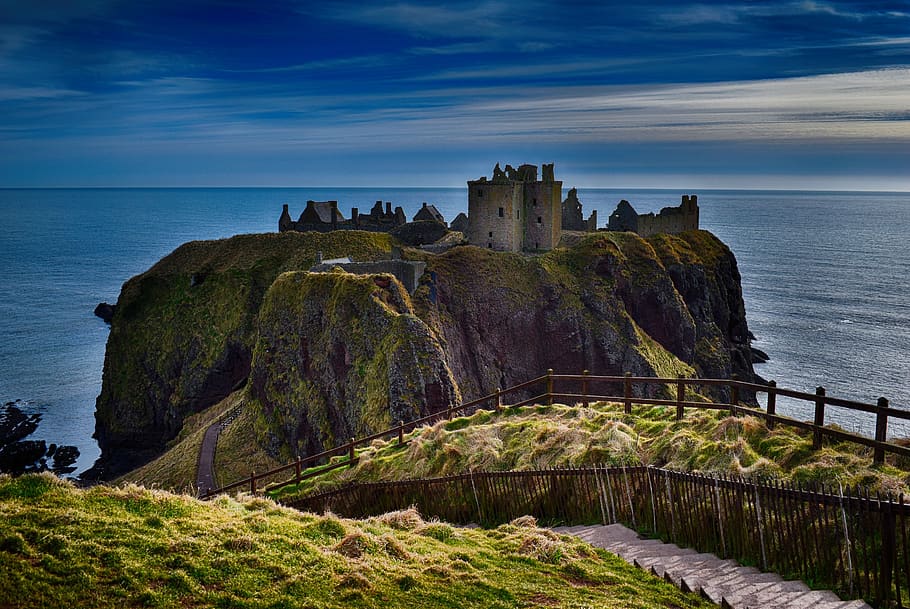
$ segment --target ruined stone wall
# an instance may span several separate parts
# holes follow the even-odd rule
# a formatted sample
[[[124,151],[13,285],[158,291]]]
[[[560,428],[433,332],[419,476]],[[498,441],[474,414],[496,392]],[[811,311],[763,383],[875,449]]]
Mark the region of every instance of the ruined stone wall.
[[[656,215],[652,213],[638,215],[638,234],[645,237],[661,233],[670,234],[676,234],[691,230],[697,230],[699,226],[699,212],[696,195],[684,195],[680,206],[663,208],[660,213]]]
[[[519,252],[522,247],[522,233],[521,229],[522,211],[522,184],[514,182],[494,182],[482,180],[468,182],[468,195],[469,217],[468,240],[472,244],[500,251]]]

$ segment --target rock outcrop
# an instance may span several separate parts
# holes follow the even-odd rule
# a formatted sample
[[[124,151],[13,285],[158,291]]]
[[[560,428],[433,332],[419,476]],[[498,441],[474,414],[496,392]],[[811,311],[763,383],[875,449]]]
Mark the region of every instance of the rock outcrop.
[[[101,393],[97,399],[95,434],[102,452],[99,462],[82,477],[110,479],[159,455],[180,430],[185,417],[217,403],[245,381],[249,375],[260,305],[268,289],[280,272],[311,268],[320,250],[327,258],[348,256],[361,261],[391,256],[391,239],[387,234],[352,231],[328,233],[286,233],[237,236],[226,240],[186,243],[145,272],[124,283],[113,317],[106,350]]]
[[[259,314],[259,333],[254,356],[249,392],[264,414],[270,431],[263,443],[284,458],[321,452],[353,438],[367,435],[459,403],[461,398],[439,342],[423,321],[415,316],[406,290],[391,274],[359,275],[338,271],[325,273],[287,273],[280,276],[269,289]]]
[[[310,454],[374,430],[538,376],[548,368],[565,373],[660,375],[738,376],[753,381],[749,338],[735,257],[715,236],[703,231],[643,238],[631,233],[596,233],[539,256],[495,252],[472,246],[460,246],[438,255],[406,248],[404,257],[427,262],[421,285],[411,297],[392,276],[291,272],[310,268],[317,252],[363,260],[391,255],[392,239],[388,234],[338,231],[330,233],[251,235],[221,241],[188,243],[124,286],[113,317],[95,429],[103,453],[96,473],[107,478],[161,453],[179,431],[184,417],[212,405],[247,380],[247,404],[260,412],[256,438],[274,458]]]

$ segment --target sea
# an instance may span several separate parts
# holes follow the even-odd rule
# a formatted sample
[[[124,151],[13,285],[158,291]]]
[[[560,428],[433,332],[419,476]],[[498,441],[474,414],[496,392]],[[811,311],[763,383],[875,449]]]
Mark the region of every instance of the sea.
[[[424,202],[435,204],[448,221],[467,209],[466,188],[224,188],[132,189],[7,189],[0,192],[0,403],[15,402],[26,412],[42,414],[42,422],[32,438],[79,447],[78,473],[91,466],[99,453],[93,434],[95,400],[100,391],[105,344],[110,329],[92,313],[98,302],[116,302],[122,284],[186,241],[223,238],[241,233],[274,232],[284,202],[296,218],[309,200],[337,200],[346,218],[352,206],[367,212],[377,200],[390,201],[411,217]],[[753,344],[771,357],[755,371],[782,386],[810,393],[822,385],[829,395],[872,403],[884,395],[894,408],[910,408],[910,192],[697,191],[702,227],[714,233],[730,247],[738,259],[749,326],[756,339]],[[620,199],[628,199],[640,214],[679,204],[683,190],[578,189],[586,215],[595,209],[602,227]],[[874,415],[829,407],[826,419],[854,432],[872,434]],[[811,420],[811,405],[781,399],[778,412]],[[910,437],[910,429],[895,422],[888,428],[892,437]]]

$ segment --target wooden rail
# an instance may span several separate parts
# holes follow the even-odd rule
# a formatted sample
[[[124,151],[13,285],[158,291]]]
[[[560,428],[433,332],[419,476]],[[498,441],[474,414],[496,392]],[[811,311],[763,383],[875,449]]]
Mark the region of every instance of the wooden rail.
[[[313,495],[286,501],[286,505],[313,512],[330,511],[343,517],[362,518],[413,506],[426,518],[435,517],[451,523],[476,523],[491,527],[530,513],[543,524],[607,524],[619,522],[655,537],[775,571],[787,577],[797,577],[822,587],[828,587],[851,599],[861,596],[877,607],[907,606],[910,595],[910,506],[901,497],[873,497],[861,489],[814,487],[776,481],[759,482],[730,477],[712,477],[641,466],[631,467],[589,467],[536,471],[474,472],[441,478],[369,483],[353,483]]]
[[[493,393],[419,418],[358,439],[351,438],[349,442],[262,473],[251,472],[250,476],[217,489],[199,489],[203,498],[241,488],[254,493],[260,490],[259,482],[293,471],[293,476],[267,486],[269,491],[293,484],[328,470],[322,469],[315,473],[302,474],[303,467],[335,456],[347,454],[347,461],[333,463],[331,469],[356,464],[355,449],[376,440],[397,436],[398,444],[405,444],[405,435],[420,426],[443,420],[486,406],[493,410],[504,409],[503,397],[523,392],[526,396],[531,388],[543,385],[543,393],[531,392],[533,397],[523,397],[509,406],[516,407],[531,404],[551,404],[556,400],[586,405],[598,401],[622,403],[625,414],[632,414],[634,405],[666,406],[675,408],[676,420],[684,418],[686,409],[728,410],[731,415],[749,415],[763,417],[769,429],[779,424],[812,431],[814,448],[820,448],[824,437],[855,443],[873,448],[873,463],[883,463],[886,452],[910,457],[910,448],[887,441],[888,419],[910,420],[910,411],[890,407],[887,399],[880,397],[875,405],[828,396],[822,386],[814,394],[778,387],[773,380],[766,385],[727,379],[634,377],[629,372],[621,376],[595,376],[584,370],[581,374],[555,374],[551,368],[546,374],[506,389],[498,389]],[[872,438],[824,426],[827,406],[838,407],[876,414],[875,436]],[[810,423],[777,414],[776,409],[778,395],[812,403],[814,407],[814,419]],[[693,393],[702,387],[728,388],[730,397],[729,403],[702,402],[685,399],[688,388]],[[743,405],[739,397],[746,392],[767,394],[767,410]],[[648,397],[643,389],[652,386],[663,387],[668,397]],[[556,383],[578,385],[580,394],[555,390]],[[622,395],[612,395],[591,389],[605,386],[622,387]]]

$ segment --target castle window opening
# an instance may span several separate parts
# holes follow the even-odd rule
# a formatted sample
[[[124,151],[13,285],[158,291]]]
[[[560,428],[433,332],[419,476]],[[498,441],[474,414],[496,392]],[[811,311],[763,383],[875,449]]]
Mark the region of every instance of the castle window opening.
[[[498,216],[500,217],[504,217],[504,209],[503,207],[499,207],[498,210]]]
[[[520,209],[518,210],[516,210],[516,219],[520,219]]]
[[[537,200],[538,199],[534,198],[532,200],[532,206],[537,206]]]
[[[492,249],[492,243],[488,243],[488,248]]]
[[[483,189],[477,189],[477,196],[479,197],[483,197]]]
[[[540,249],[540,247],[539,242],[535,242],[535,249]]]
[[[543,217],[539,216],[537,218],[537,224],[542,224],[542,218]]]
[[[493,234],[491,230],[488,234],[488,237],[491,238],[493,237]]]

